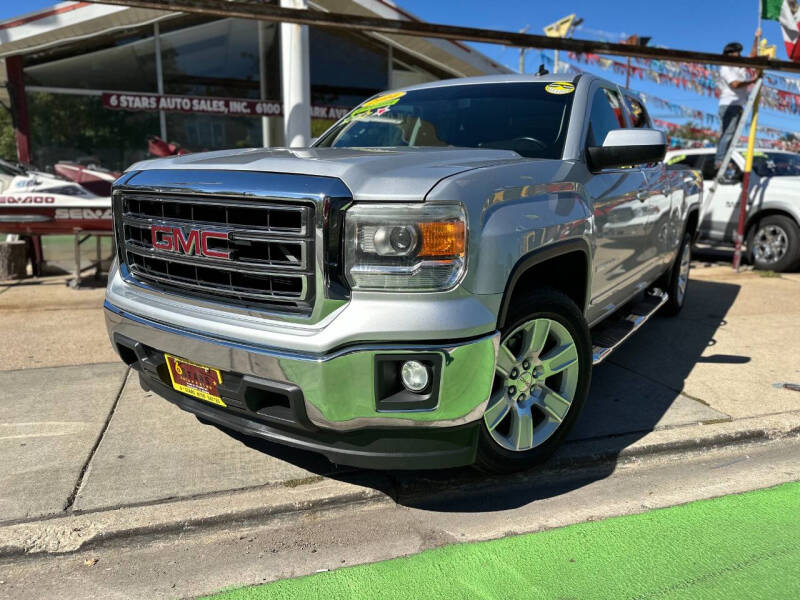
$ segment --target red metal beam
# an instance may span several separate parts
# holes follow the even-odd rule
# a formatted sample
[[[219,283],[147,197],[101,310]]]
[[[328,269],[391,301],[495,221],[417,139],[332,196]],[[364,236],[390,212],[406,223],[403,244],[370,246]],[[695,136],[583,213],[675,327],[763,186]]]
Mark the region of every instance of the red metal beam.
[[[90,4],[90,2],[84,2],[76,2],[70,5],[55,7],[30,15],[13,20],[0,23],[0,30],[8,29],[12,28],[46,18],[51,16],[60,15],[81,8]]]
[[[18,162],[25,164],[31,164],[30,141],[30,133],[28,109],[24,83],[24,76],[21,56],[12,56],[5,59],[12,113],[17,149]]]

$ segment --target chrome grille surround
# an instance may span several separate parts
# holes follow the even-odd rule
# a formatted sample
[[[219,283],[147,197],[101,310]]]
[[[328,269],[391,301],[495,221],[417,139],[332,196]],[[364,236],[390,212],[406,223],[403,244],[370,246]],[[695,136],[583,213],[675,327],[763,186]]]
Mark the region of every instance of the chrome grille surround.
[[[323,301],[337,295],[330,293],[329,237],[322,221],[339,216],[338,206],[349,200],[349,192],[340,181],[328,178],[241,171],[162,170],[134,172],[125,175],[115,183],[113,197],[115,228],[122,274],[128,282],[156,291],[218,306],[222,304],[254,311],[302,317],[312,316],[320,291]],[[196,254],[196,248],[171,250],[153,246],[151,227],[165,228],[190,241],[193,230],[211,232],[219,239],[210,239],[208,247],[219,253],[229,253],[230,259]]]

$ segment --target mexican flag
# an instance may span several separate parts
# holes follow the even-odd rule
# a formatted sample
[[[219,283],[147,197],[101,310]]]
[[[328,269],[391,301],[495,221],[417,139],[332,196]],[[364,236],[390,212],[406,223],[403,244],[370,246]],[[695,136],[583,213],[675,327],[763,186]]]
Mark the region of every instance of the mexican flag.
[[[762,0],[762,19],[775,20],[780,22],[788,57],[790,60],[800,62],[800,45],[798,41],[800,37],[798,23],[800,23],[800,9],[797,0]]]

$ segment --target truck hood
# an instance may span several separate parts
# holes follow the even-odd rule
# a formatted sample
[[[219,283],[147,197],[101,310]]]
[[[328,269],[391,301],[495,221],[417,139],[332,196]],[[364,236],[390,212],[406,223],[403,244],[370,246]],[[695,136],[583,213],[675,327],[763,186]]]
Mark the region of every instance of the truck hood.
[[[139,162],[129,168],[128,172],[145,169],[180,169],[237,170],[337,177],[349,188],[355,200],[394,201],[422,200],[433,186],[442,179],[468,170],[500,164],[528,160],[513,151],[503,150],[459,148],[372,148],[362,149],[340,148],[319,148],[297,149],[276,148],[215,151]]]

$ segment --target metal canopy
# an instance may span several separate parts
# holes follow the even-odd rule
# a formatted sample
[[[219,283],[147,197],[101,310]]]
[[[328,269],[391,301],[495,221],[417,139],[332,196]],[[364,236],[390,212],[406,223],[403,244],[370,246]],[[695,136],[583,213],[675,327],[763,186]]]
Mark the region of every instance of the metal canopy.
[[[549,37],[531,34],[437,24],[416,21],[388,19],[301,9],[290,9],[253,0],[88,0],[96,3],[194,13],[214,16],[286,22],[366,31],[455,40],[498,44],[516,47],[547,48],[584,53],[593,53],[707,64],[727,65],[781,71],[800,72],[800,63],[770,59],[766,57],[737,57],[718,54],[611,43],[588,40]]]

